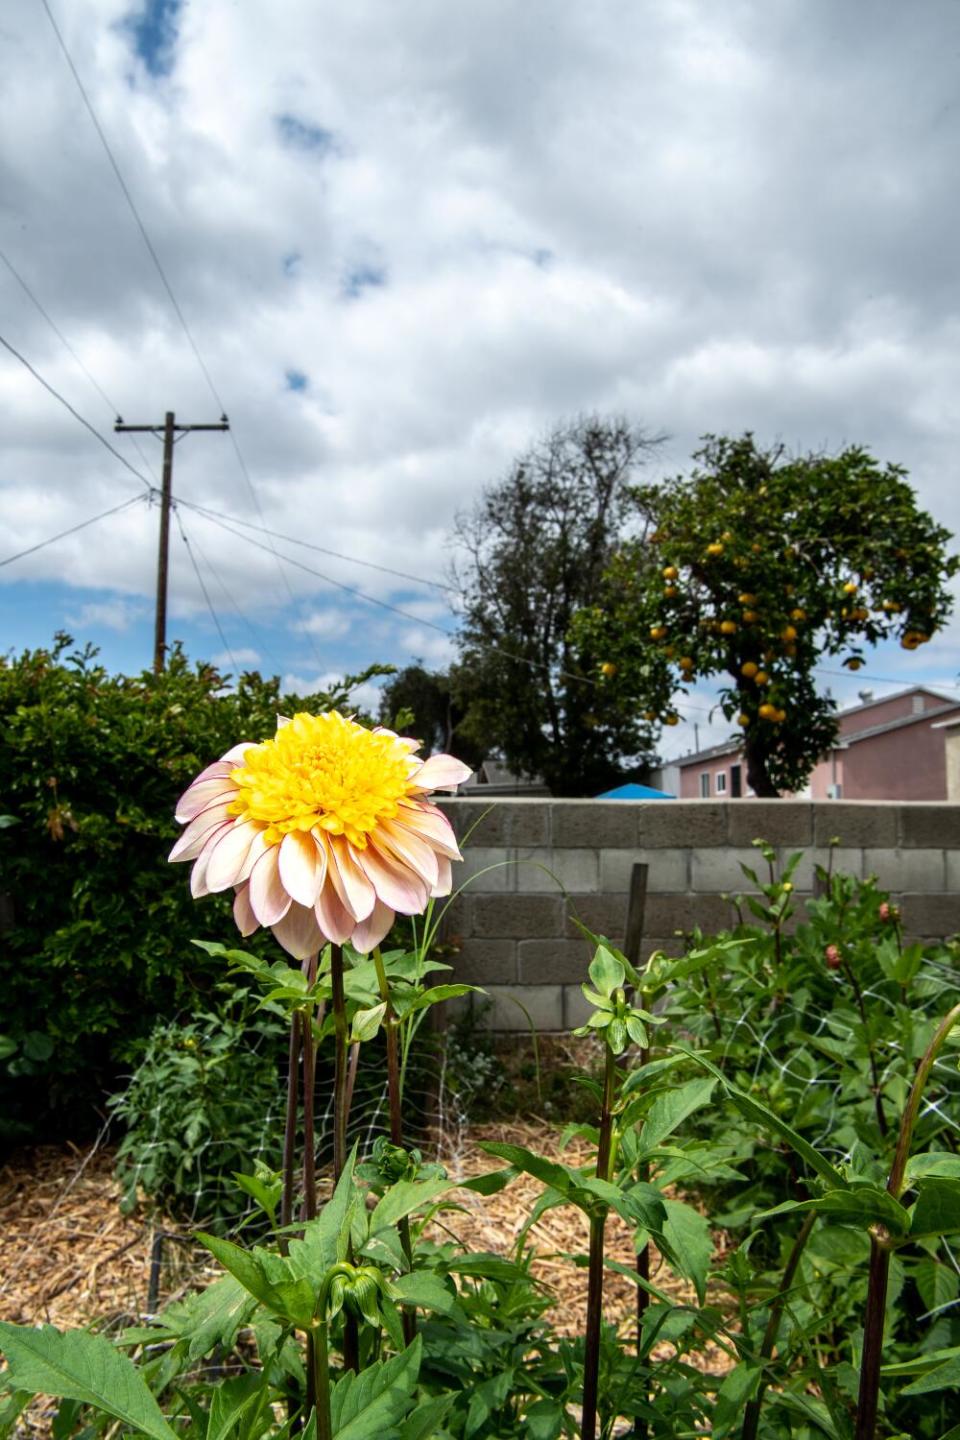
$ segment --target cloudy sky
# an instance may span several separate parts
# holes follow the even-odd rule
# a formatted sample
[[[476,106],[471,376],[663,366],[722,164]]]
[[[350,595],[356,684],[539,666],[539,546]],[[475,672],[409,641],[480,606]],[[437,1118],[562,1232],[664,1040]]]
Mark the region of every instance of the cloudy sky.
[[[669,436],[655,469],[682,469],[700,433],[743,431],[799,449],[861,444],[908,467],[923,502],[943,524],[960,531],[960,306],[958,302],[960,5],[954,0],[725,0],[465,0],[353,0],[349,6],[278,0],[270,7],[204,0],[6,0],[0,18],[0,334],[129,461],[124,467],[6,350],[0,351],[0,560],[130,499],[130,508],[0,568],[0,651],[47,643],[58,628],[100,645],[109,665],[134,670],[150,662],[157,513],[144,499],[159,473],[160,443],[112,434],[115,411],[132,423],[215,421],[225,407],[233,432],[187,436],[176,447],[175,490],[184,502],[172,532],[171,631],[194,656],[280,673],[294,687],[375,662],[446,661],[454,626],[445,581],[451,516],[548,425],[583,410],[621,412]],[[916,655],[882,649],[857,679],[821,675],[839,697],[923,679],[953,687],[960,662],[960,624]],[[55,20],[188,327],[188,337],[135,223],[49,18]],[[665,752],[719,737],[706,691],[690,696]]]

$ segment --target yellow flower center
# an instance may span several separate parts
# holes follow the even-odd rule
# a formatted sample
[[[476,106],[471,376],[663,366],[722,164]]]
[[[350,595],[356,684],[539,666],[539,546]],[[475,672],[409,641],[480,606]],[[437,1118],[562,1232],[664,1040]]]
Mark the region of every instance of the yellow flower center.
[[[395,736],[375,734],[334,712],[317,715],[299,713],[272,738],[246,749],[242,763],[230,773],[239,791],[229,807],[230,813],[264,826],[268,844],[277,844],[290,830],[309,831],[317,828],[345,837],[360,850],[367,847],[367,837],[381,821],[397,816],[399,800],[407,794],[412,769],[409,752]]]

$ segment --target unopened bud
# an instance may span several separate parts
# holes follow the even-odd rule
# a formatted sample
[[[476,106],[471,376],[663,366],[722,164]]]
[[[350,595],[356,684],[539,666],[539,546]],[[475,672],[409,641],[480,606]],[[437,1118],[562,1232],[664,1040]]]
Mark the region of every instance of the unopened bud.
[[[835,970],[840,968],[842,963],[840,952],[836,945],[830,944],[825,949],[825,958],[828,968]]]

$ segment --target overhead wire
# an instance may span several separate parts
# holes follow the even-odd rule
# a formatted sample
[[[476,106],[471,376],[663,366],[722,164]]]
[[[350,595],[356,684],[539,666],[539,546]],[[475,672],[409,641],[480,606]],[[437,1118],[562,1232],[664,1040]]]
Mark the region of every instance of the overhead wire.
[[[62,539],[79,532],[108,517],[126,510],[131,507],[143,503],[147,497],[137,494],[115,506],[74,525],[31,546],[0,559],[0,568],[36,552]]]
[[[200,558],[215,581],[231,609],[235,612],[249,631],[256,644],[262,649],[278,675],[282,670],[282,666],[265,641],[265,636],[261,627],[255,625],[238,603],[217,569],[193,534],[191,541],[191,547]]]
[[[129,471],[144,485],[150,495],[155,494],[155,488],[151,483],[114,445],[35,369],[35,367],[0,333],[0,344],[23,365],[34,378],[62,405],[72,414],[75,419]]]
[[[226,407],[197,344],[162,263],[113,151],[47,0],[40,0],[124,198],[191,350],[202,373],[212,397],[226,419]],[[259,517],[264,522],[262,506],[233,426],[228,432],[237,461]],[[277,570],[292,602],[295,598],[287,575],[277,559]],[[321,660],[312,636],[307,636],[319,665]]]
[[[230,659],[235,674],[239,671],[228,641],[204,581],[188,538],[184,525],[179,506],[175,506],[174,510],[181,536],[206,604],[225,650]]]
[[[4,251],[0,248],[0,259],[30,301],[65,348],[112,415],[117,416],[120,409],[110,398],[36,295]],[[158,478],[148,458],[142,449],[135,435],[129,435],[131,440],[142,462],[157,482]]]

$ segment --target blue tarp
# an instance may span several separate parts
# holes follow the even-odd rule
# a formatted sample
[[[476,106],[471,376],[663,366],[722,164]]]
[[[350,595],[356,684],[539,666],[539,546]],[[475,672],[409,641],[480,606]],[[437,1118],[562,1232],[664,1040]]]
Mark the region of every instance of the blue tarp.
[[[668,800],[677,798],[673,795],[639,783],[627,783],[594,797],[600,799],[630,800]]]

